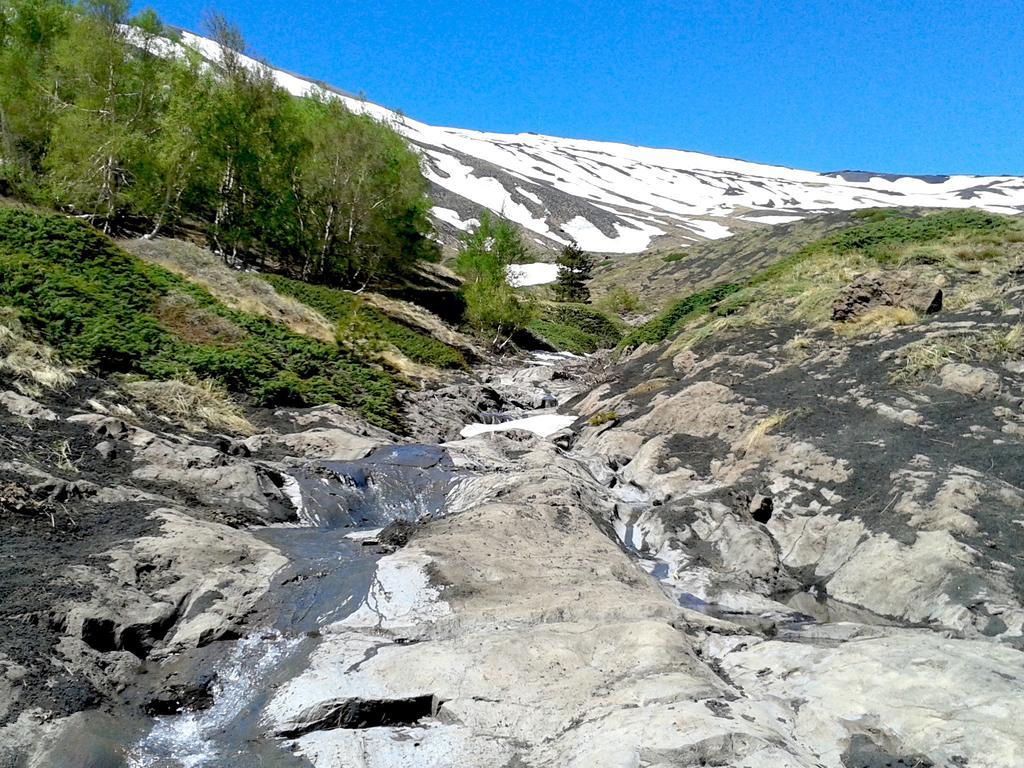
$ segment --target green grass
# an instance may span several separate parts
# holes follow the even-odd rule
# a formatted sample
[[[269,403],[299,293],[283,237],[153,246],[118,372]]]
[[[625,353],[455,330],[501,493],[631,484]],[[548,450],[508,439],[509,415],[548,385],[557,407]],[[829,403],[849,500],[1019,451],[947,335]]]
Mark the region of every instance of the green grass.
[[[909,217],[889,209],[869,209],[859,212],[855,218],[865,222],[840,231],[808,245],[753,276],[748,284],[754,285],[771,282],[798,263],[823,253],[838,255],[860,253],[882,266],[895,266],[904,246],[929,244],[957,238],[965,238],[975,242],[994,236],[1008,236],[1017,225],[1006,217],[971,209],[944,211],[917,217]]]
[[[602,312],[587,304],[563,303],[553,303],[543,306],[538,317],[528,325],[528,330],[558,350],[570,352],[574,354],[586,354],[613,347],[621,341],[621,332],[617,324]]]
[[[633,348],[645,343],[655,344],[667,340],[681,330],[685,325],[717,308],[723,300],[740,290],[741,286],[733,283],[726,283],[687,296],[675,302],[654,319],[638,327],[628,334],[622,342],[623,347]]]
[[[0,304],[14,307],[23,323],[41,335],[65,360],[88,367],[98,374],[132,373],[158,380],[213,380],[261,405],[312,405],[332,402],[357,409],[372,423],[397,429],[395,401],[396,375],[351,354],[337,345],[307,338],[265,318],[229,309],[202,288],[159,267],[141,261],[117,248],[110,240],[82,222],[63,216],[0,208]],[[220,332],[212,339],[202,323],[186,321],[216,317]],[[161,308],[169,302],[175,306],[175,323],[160,322]]]
[[[367,305],[355,294],[325,286],[306,283],[277,275],[266,275],[262,278],[271,283],[277,291],[290,296],[313,308],[338,325],[339,334],[345,338],[356,338],[392,345],[408,358],[417,363],[443,369],[465,369],[468,364],[460,351],[439,341],[428,334],[413,329],[392,319],[379,309]]]

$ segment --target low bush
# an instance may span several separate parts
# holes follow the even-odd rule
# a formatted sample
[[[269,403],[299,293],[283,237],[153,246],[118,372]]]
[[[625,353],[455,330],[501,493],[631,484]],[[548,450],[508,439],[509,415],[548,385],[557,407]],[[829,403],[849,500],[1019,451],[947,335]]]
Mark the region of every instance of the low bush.
[[[152,379],[212,380],[263,405],[311,405],[333,402],[359,410],[371,423],[396,429],[394,374],[360,359],[336,345],[304,337],[279,324],[225,307],[205,290],[155,265],[147,264],[118,249],[111,241],[83,222],[62,216],[15,210],[0,210],[0,303],[16,308],[21,322],[35,330],[66,359],[100,373],[138,373]],[[213,320],[215,339],[199,327],[198,316]]]
[[[741,285],[728,283],[715,286],[685,297],[675,302],[657,317],[635,329],[626,336],[622,343],[625,348],[633,348],[645,343],[655,344],[667,340],[687,323],[712,311],[726,298],[740,290]]]
[[[529,323],[528,329],[556,349],[577,354],[586,354],[613,347],[621,341],[621,332],[615,322],[602,312],[589,305],[566,303],[559,303],[543,306],[538,318]]]

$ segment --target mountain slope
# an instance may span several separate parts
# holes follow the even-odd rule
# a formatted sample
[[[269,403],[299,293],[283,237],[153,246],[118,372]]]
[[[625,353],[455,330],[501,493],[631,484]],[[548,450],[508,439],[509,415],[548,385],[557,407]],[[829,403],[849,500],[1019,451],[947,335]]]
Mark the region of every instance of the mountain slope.
[[[431,126],[309,79],[274,69],[276,81],[294,95],[305,95],[319,89],[333,92],[354,110],[368,113],[387,121],[421,152],[435,203],[432,215],[446,240],[468,228],[481,209],[486,207],[522,225],[540,248],[558,247],[572,237],[586,250],[602,253],[639,253],[654,245],[679,245],[721,238],[756,225],[790,222],[814,213],[882,206],[975,207],[1008,214],[1024,211],[1024,178],[1009,176],[902,176],[849,171],[826,174],[723,158],[692,152],[529,134],[505,134]],[[219,58],[218,44],[184,31],[181,42],[198,49],[211,59]]]

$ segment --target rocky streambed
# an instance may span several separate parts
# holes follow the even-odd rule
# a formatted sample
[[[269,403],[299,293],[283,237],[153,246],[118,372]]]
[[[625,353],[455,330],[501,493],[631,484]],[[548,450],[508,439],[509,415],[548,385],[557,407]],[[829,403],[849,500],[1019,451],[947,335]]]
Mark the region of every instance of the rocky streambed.
[[[1020,374],[1011,367],[987,370],[999,380],[983,398],[949,387],[894,389],[880,371],[905,339],[881,336],[859,344],[813,337],[797,357],[776,330],[700,354],[646,349],[606,373],[597,361],[536,360],[522,368],[409,396],[408,418],[427,445],[405,443],[329,409],[277,415],[274,427],[255,437],[209,445],[68,406],[34,431],[66,427],[116,444],[125,483],[105,489],[82,467],[81,504],[131,504],[151,528],[71,564],[78,585],[49,658],[94,690],[95,703],[64,713],[25,692],[32,654],[7,655],[5,686],[11,694],[2,736],[11,765],[616,766],[1007,766],[1024,765],[1024,741],[1016,713],[1024,703],[1020,566],[1024,517],[1019,433],[1004,428],[1020,411]],[[29,472],[10,460],[5,473]]]

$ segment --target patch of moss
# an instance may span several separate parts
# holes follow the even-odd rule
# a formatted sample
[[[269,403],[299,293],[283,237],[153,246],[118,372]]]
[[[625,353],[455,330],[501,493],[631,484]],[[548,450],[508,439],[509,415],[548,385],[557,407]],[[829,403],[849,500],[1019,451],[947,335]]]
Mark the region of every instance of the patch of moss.
[[[587,420],[587,424],[593,427],[600,426],[617,420],[618,416],[616,412],[610,411],[596,413]]]

